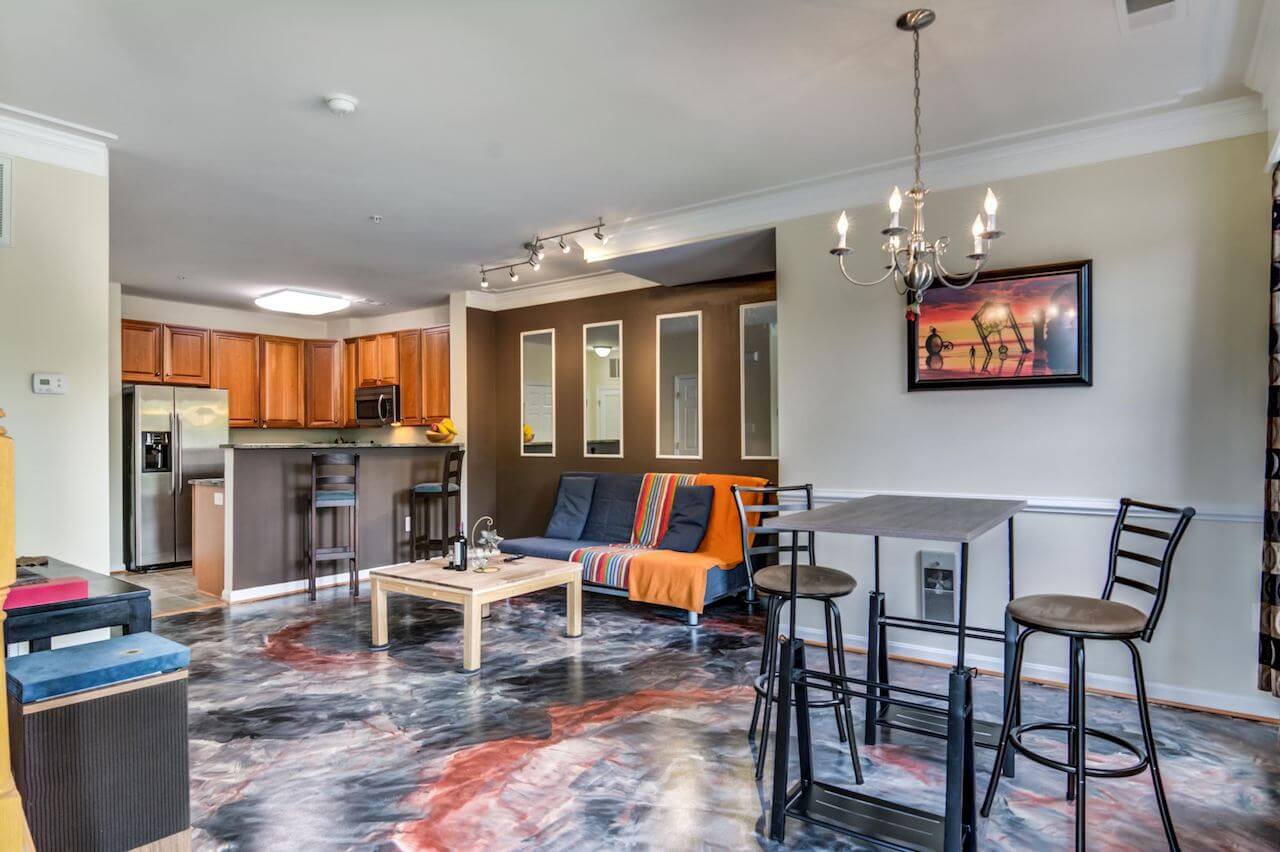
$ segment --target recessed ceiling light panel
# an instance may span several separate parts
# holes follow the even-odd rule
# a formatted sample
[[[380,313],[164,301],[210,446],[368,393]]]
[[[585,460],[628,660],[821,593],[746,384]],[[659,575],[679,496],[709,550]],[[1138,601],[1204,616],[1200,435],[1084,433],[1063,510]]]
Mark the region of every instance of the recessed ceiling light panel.
[[[345,298],[288,289],[282,289],[264,295],[255,299],[255,303],[258,307],[268,310],[310,316],[322,315],[342,310],[350,306],[350,301]]]
[[[359,102],[357,98],[348,94],[338,93],[325,96],[325,102],[331,113],[340,116],[346,116],[355,112],[358,106]]]

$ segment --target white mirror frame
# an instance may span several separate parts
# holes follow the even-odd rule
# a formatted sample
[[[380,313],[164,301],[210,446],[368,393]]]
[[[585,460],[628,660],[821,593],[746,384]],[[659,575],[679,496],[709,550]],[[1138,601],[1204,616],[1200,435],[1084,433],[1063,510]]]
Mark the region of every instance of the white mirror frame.
[[[625,399],[623,335],[623,320],[616,320],[584,324],[582,328],[583,342],[583,454],[584,458],[623,458],[625,451]],[[588,425],[590,400],[589,395],[588,375],[590,358],[597,357],[588,347],[588,329],[617,326],[619,373],[618,381],[619,399],[619,452],[615,454],[588,454],[588,445],[590,438]]]
[[[696,310],[656,315],[655,323],[655,459],[666,459],[701,460],[703,456],[702,449],[705,442],[705,437],[703,417],[704,401],[703,350],[703,326],[701,310]],[[663,454],[661,450],[661,395],[662,391],[661,382],[662,347],[661,328],[663,319],[672,319],[689,316],[697,316],[698,340],[697,368],[698,396],[697,427],[698,431],[698,454]]]
[[[549,328],[522,332],[520,336],[520,414],[519,456],[539,458],[556,457],[556,403],[557,395],[555,343],[555,328]],[[547,335],[551,336],[551,451],[547,453],[534,453],[526,452],[526,445],[523,439],[523,427],[526,422],[525,415],[525,338],[531,336]]]
[[[776,299],[763,302],[742,304],[739,308],[740,319],[739,326],[739,368],[740,422],[740,455],[742,460],[778,460],[778,455],[753,456],[747,454],[747,429],[745,403],[746,392],[745,381],[745,336],[746,316],[749,309],[770,306],[777,306]],[[777,428],[776,418],[772,427]],[[776,376],[776,364],[774,370]]]

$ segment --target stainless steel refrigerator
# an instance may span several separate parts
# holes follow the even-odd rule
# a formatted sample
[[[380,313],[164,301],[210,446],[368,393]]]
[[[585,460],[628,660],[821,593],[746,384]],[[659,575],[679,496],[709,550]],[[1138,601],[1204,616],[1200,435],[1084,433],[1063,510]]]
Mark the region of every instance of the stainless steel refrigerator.
[[[224,451],[220,446],[229,442],[227,391],[214,389],[135,385],[123,390],[124,486],[124,536],[125,564],[129,571],[141,571],[191,562],[192,530],[192,479],[222,477],[224,470]]]

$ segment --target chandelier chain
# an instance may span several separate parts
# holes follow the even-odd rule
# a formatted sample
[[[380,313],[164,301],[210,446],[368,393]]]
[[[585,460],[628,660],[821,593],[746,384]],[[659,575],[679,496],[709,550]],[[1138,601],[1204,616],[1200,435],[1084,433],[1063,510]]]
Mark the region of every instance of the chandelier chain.
[[[920,33],[916,29],[913,33],[914,49],[914,129],[915,137],[914,144],[915,173],[914,189],[923,189],[921,174],[921,164],[922,150],[921,146],[920,67]]]

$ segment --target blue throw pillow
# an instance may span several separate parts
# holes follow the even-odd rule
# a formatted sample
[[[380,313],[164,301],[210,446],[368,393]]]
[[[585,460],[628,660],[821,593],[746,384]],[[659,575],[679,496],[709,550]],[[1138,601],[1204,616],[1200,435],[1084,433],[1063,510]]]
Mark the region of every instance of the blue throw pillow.
[[[714,487],[709,485],[698,486],[681,486],[676,490],[666,532],[659,544],[659,548],[683,552],[696,552],[705,535],[709,519],[714,491]]]
[[[580,540],[588,516],[595,486],[595,478],[588,477],[562,476],[556,503],[551,519],[546,530],[545,537],[569,540]]]
[[[591,509],[581,537],[587,540],[620,543],[630,542],[639,495],[643,480],[643,474],[602,473],[592,476],[596,483]]]

